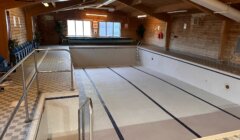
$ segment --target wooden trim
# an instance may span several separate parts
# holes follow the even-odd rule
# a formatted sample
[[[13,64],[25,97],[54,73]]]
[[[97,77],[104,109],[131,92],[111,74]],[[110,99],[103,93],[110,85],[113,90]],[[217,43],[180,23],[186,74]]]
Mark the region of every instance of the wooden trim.
[[[0,54],[6,59],[10,58],[9,57],[8,44],[9,37],[9,33],[7,21],[7,17],[6,10],[2,9],[0,9],[0,32],[1,30],[0,39],[1,44],[0,49]]]
[[[170,19],[167,23],[166,34],[166,41],[165,48],[167,52],[168,50],[169,52],[170,48],[171,34],[172,22]]]
[[[219,60],[224,61],[225,58],[223,57],[227,54],[225,53],[226,51],[227,46],[228,48],[227,44],[228,38],[227,40],[228,36],[229,24],[229,22],[225,20],[224,22],[223,20],[221,32],[220,42],[220,46],[218,58]]]

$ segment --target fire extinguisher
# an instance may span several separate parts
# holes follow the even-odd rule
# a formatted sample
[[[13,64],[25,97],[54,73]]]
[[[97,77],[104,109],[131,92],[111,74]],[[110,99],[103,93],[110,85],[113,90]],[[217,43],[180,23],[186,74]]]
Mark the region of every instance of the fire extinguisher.
[[[159,32],[158,37],[159,39],[163,39],[164,37],[164,36],[163,32]]]

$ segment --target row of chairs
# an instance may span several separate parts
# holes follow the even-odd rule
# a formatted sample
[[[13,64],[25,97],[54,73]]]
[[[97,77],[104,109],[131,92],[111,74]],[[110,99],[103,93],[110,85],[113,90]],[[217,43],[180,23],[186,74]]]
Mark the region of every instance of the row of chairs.
[[[10,56],[10,61],[11,65],[14,65],[18,63],[19,62],[31,52],[37,47],[36,43],[32,41],[28,42],[26,42],[22,44],[17,47],[15,47],[12,51],[11,49]]]

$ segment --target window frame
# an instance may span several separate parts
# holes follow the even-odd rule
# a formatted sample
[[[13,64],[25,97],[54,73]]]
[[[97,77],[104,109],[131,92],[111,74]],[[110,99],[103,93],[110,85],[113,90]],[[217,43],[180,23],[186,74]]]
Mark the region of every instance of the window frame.
[[[116,22],[108,21],[110,22],[101,21],[103,22],[99,22],[99,37],[113,37],[120,38],[121,36],[121,22]],[[114,32],[115,33],[114,25],[117,23],[120,24],[119,28],[120,26],[119,31],[120,31],[119,36],[115,36]],[[103,36],[100,35],[101,30],[100,32],[101,28],[100,27],[101,23],[104,23],[105,27],[105,33],[107,33]],[[112,36],[108,36],[108,23],[112,23]]]
[[[69,35],[69,31],[68,34],[67,32],[68,36],[73,36],[86,37],[91,37],[92,35],[92,22],[90,20],[67,20],[67,22],[68,23],[68,21],[73,21],[74,23],[75,35]],[[77,21],[82,23],[82,31],[83,35],[77,35],[77,23],[76,25]],[[87,22],[91,23],[90,24],[90,36],[85,34],[85,30],[84,25],[85,27],[84,23]],[[67,24],[67,28],[69,28],[68,25],[68,24]]]

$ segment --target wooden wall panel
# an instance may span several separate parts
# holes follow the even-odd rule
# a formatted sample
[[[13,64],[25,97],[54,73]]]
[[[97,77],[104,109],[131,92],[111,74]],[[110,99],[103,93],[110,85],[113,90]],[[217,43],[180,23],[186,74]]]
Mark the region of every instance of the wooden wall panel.
[[[8,49],[7,45],[8,47],[8,30],[6,15],[6,11],[1,9],[0,10],[0,53],[3,57],[7,59],[9,56]]]

